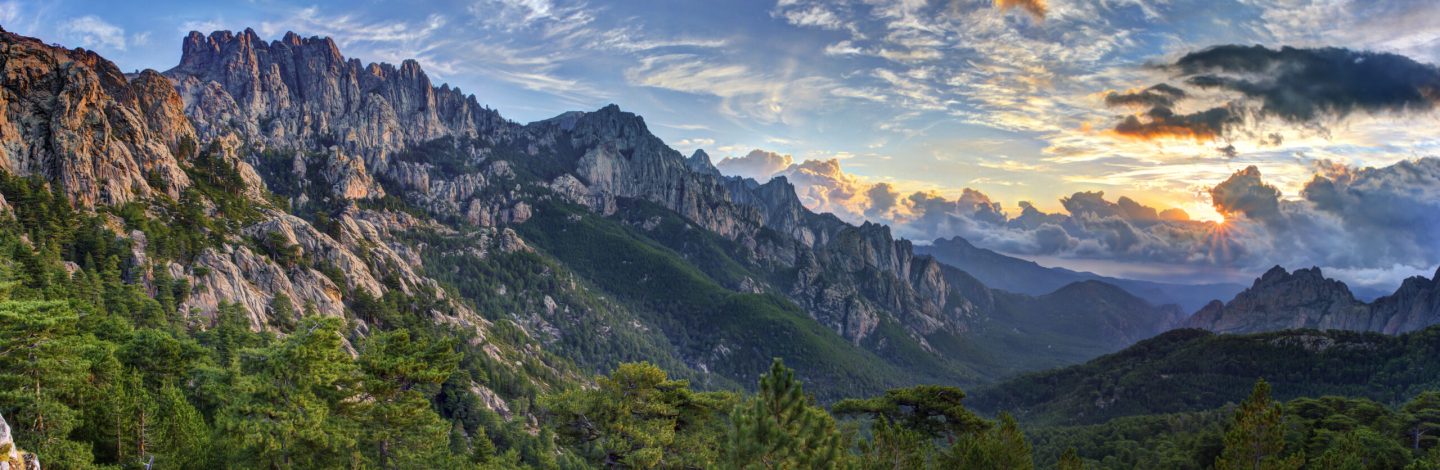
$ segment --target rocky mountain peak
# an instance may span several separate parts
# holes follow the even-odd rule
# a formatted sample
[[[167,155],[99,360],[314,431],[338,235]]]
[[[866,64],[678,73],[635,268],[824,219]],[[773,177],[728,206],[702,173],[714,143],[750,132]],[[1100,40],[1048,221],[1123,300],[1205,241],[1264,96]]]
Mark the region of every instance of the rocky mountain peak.
[[[1292,295],[1300,295],[1310,299],[1323,299],[1339,302],[1358,302],[1345,284],[1337,280],[1326,278],[1319,267],[1297,269],[1292,273],[1279,266],[1274,266],[1254,282],[1251,288],[1241,294],[1254,297],[1285,293]]]
[[[1368,304],[1358,300],[1343,282],[1326,278],[1318,267],[1297,270],[1291,273],[1278,266],[1266,272],[1249,288],[1227,303],[1212,302],[1186,320],[1186,325],[1221,332],[1256,332],[1298,328],[1337,329],[1398,333],[1416,330],[1440,322],[1440,283],[1418,276],[1405,280],[1396,292]]]
[[[290,31],[280,40],[265,42],[251,28],[240,33],[219,30],[207,36],[194,31],[183,40],[181,63],[164,74],[175,82],[201,137],[212,138],[225,133],[238,132],[244,140],[283,147],[322,148],[337,144],[375,164],[371,171],[383,172],[387,155],[408,146],[447,136],[474,136],[514,126],[487,107],[481,106],[473,95],[463,95],[457,88],[435,88],[418,62],[409,59],[398,66],[379,62],[363,66],[361,60],[344,57],[334,41],[327,37],[303,37]]]
[[[694,172],[715,177],[721,177],[719,170],[714,166],[710,157],[703,149],[697,149],[686,161],[688,167]]]

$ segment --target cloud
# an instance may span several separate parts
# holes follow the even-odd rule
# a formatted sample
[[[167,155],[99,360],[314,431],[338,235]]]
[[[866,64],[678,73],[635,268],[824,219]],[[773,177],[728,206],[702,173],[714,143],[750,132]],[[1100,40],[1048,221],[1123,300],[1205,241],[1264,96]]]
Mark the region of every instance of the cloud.
[[[1037,19],[1043,19],[1048,11],[1047,0],[994,0],[995,7],[1004,10],[1016,8],[1022,9]]]
[[[1106,95],[1105,100],[1106,105],[1112,107],[1121,106],[1170,107],[1174,106],[1176,100],[1184,98],[1187,94],[1183,90],[1167,84],[1161,83],[1140,91],[1122,92],[1111,92]]]
[[[1358,169],[1322,164],[1319,172],[1302,190],[1301,195],[1314,211],[1337,218],[1352,235],[1354,244],[1345,249],[1338,249],[1338,254],[1356,254],[1358,259],[1335,261],[1343,267],[1354,268],[1397,265],[1431,269],[1440,261],[1440,216],[1440,158],[1423,158],[1403,161],[1387,167]]]
[[[470,13],[480,19],[484,24],[506,30],[512,30],[532,26],[538,21],[555,18],[556,8],[550,0],[480,0],[473,3],[469,6]]]
[[[1259,169],[1255,166],[1249,166],[1214,187],[1209,191],[1214,205],[1219,212],[1227,216],[1243,215],[1251,219],[1272,222],[1279,213],[1280,192],[1277,188],[1262,181]]]
[[[1341,120],[1357,113],[1376,115],[1399,115],[1429,112],[1440,102],[1440,69],[1397,54],[1357,51],[1341,48],[1307,48],[1222,45],[1186,54],[1163,68],[1171,72],[1192,90],[1225,94],[1231,100],[1228,104],[1191,113],[1177,113],[1174,106],[1194,94],[1164,83],[1136,92],[1111,92],[1104,97],[1107,106],[1150,106],[1148,113],[1122,117],[1113,130],[1118,135],[1149,140],[1164,137],[1177,137],[1205,141],[1228,136],[1260,119],[1275,118],[1284,122],[1320,128],[1328,122]],[[1279,144],[1278,134],[1268,132],[1261,142]]]
[[[790,166],[794,162],[791,156],[758,149],[754,149],[744,156],[738,157],[727,157],[718,162],[716,166],[721,172],[728,175],[752,178],[762,182],[768,181],[772,176]]]
[[[753,119],[765,123],[786,122],[792,120],[797,112],[817,108],[830,94],[833,83],[826,78],[805,76],[797,77],[758,71],[746,65],[721,63],[692,54],[667,54],[642,58],[639,65],[626,70],[626,78],[633,85],[652,87],[688,93],[713,96],[721,99],[720,112],[735,118]]]
[[[1259,101],[1261,113],[1294,122],[1311,122],[1323,116],[1343,117],[1358,111],[1399,113],[1431,110],[1440,98],[1440,69],[1397,54],[1356,51],[1342,48],[1305,49],[1288,47],[1275,50],[1260,46],[1227,45],[1214,47],[1185,55],[1169,67],[1189,77],[1186,83],[1201,88],[1216,88],[1240,93],[1247,98]]]
[[[782,17],[791,25],[802,27],[813,27],[832,30],[838,30],[849,26],[833,12],[820,5],[810,5],[806,8],[786,9],[775,13]]]
[[[1125,116],[1113,129],[1115,133],[1121,136],[1150,140],[1160,138],[1178,138],[1191,139],[1199,141],[1212,140],[1220,136],[1230,127],[1238,124],[1243,120],[1237,112],[1228,107],[1219,107],[1200,112],[1188,114],[1177,114],[1170,108],[1163,106],[1157,106],[1152,108],[1144,115],[1145,119],[1135,115]]]
[[[930,190],[904,190],[889,181],[872,183],[845,172],[839,159],[793,161],[788,156],[757,149],[744,157],[727,159],[719,165],[728,174],[785,176],[795,187],[803,203],[814,210],[833,213],[849,222],[869,221],[888,224],[900,236],[920,241],[959,236],[981,246],[1016,255],[1039,258],[1170,266],[1190,270],[1237,270],[1257,272],[1274,265],[1323,267],[1357,285],[1390,290],[1406,276],[1434,270],[1440,259],[1440,187],[1440,157],[1409,160],[1385,167],[1357,169],[1329,162],[1318,164],[1304,190],[1287,198],[1277,186],[1265,180],[1258,166],[1250,166],[1233,172],[1205,190],[1215,211],[1227,217],[1223,223],[1194,220],[1183,209],[1154,207],[1125,196],[1111,198],[1101,191],[1080,191],[1059,199],[1063,212],[1048,213],[1027,202],[1019,202],[1019,213],[1008,212],[1002,203],[971,187],[953,196]]]
[[[94,15],[87,15],[67,21],[60,26],[61,34],[76,40],[83,46],[94,49],[99,48],[109,49],[117,51],[125,51],[127,47],[126,33],[123,28],[107,22]]]

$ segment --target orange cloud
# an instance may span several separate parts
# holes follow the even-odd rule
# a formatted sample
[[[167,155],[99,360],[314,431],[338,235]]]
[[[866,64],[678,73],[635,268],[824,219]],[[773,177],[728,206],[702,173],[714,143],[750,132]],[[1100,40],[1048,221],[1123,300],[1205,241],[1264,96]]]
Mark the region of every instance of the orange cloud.
[[[1014,8],[1020,8],[1027,12],[1037,19],[1043,19],[1047,11],[1047,0],[994,0],[995,7],[1005,11]]]

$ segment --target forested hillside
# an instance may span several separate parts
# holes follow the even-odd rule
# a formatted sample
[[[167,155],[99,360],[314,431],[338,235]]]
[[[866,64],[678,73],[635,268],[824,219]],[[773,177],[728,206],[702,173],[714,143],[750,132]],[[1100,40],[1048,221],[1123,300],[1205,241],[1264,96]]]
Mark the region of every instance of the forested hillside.
[[[514,123],[459,89],[432,83],[417,61],[366,64],[342,55],[334,39],[290,34],[268,42],[250,30],[188,34],[174,69],[127,74],[94,52],[0,31],[0,315],[0,409],[14,442],[0,441],[0,464],[28,470],[35,455],[49,468],[1031,468],[1035,459],[1069,468],[1173,461],[1225,468],[1258,444],[1277,462],[1327,467],[1346,449],[1394,440],[1405,422],[1415,442],[1367,463],[1421,463],[1433,446],[1426,414],[1436,382],[1436,328],[1399,336],[1302,330],[1252,336],[1218,336],[1195,330],[1176,330],[1083,365],[1040,373],[1111,353],[1176,326],[1184,315],[1101,281],[1085,279],[1036,296],[993,289],[969,273],[921,254],[882,224],[852,224],[805,208],[789,181],[723,177],[702,151],[687,158],[652,134],[643,118],[612,105],[526,124]],[[1276,444],[1273,412],[1260,388],[1233,421],[1216,408],[1240,401],[1262,376],[1281,399],[1338,393],[1381,403],[1342,439]],[[1090,434],[1135,432],[1122,416],[1152,428],[1176,414],[1205,426],[1147,435],[1183,441],[1183,448],[1156,458],[1078,440]],[[1321,421],[1351,419],[1343,404],[1308,414]],[[965,390],[1030,372],[966,399]]]
[[[977,390],[972,405],[985,410],[1009,410],[1025,421],[1050,424],[1090,424],[1125,416],[1207,410],[1242,400],[1249,384],[1262,378],[1270,382],[1277,397],[1285,401],[1297,397],[1333,395],[1366,398],[1388,404],[1398,404],[1424,391],[1440,389],[1440,326],[1398,336],[1362,332],[1299,330],[1246,335],[1218,335],[1201,330],[1185,329],[1172,331],[1080,365],[1022,376]]]

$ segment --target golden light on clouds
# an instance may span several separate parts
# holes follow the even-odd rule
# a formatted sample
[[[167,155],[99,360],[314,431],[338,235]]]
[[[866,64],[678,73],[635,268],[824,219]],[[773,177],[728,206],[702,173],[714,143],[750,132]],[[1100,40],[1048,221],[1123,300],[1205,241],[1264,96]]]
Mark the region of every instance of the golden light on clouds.
[[[1003,10],[1007,10],[1017,8],[1024,10],[1038,20],[1044,18],[1048,9],[1047,0],[994,0],[995,7]]]

